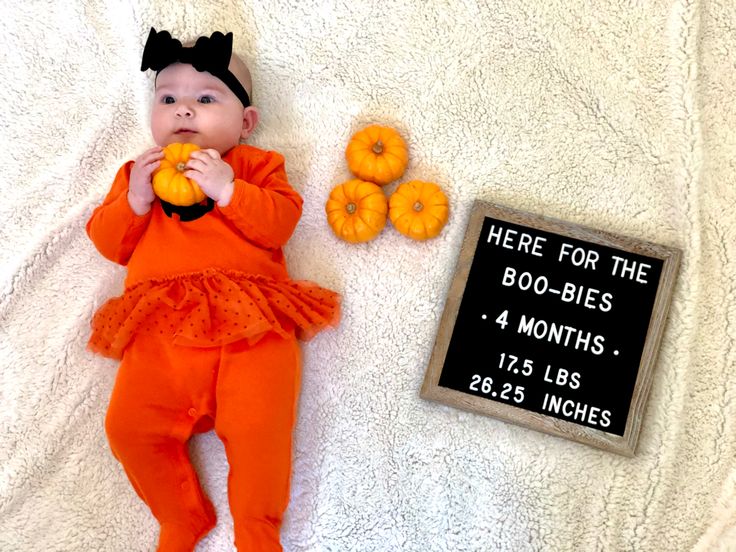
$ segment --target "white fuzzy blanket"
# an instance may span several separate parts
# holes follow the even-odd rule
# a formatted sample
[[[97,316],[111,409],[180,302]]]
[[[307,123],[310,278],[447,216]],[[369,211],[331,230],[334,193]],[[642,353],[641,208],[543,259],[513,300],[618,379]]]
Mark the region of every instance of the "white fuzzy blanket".
[[[583,1],[553,0],[198,1],[184,2],[72,1],[5,3],[0,20],[2,84],[0,189],[0,551],[149,551],[158,529],[107,448],[102,424],[117,364],[86,352],[90,316],[105,299],[120,292],[125,270],[101,258],[85,235],[84,224],[121,163],[151,145],[147,122],[152,77],[138,71],[142,47],[150,25],[186,39],[218,29],[235,32],[236,49],[251,63],[263,122],[250,143],[284,153],[291,181],[305,198],[304,216],[286,251],[292,274],[338,290],[344,297],[342,324],[306,344],[291,501],[281,538],[287,551],[337,551],[736,550],[736,215],[736,89],[734,4],[724,0]],[[627,458],[418,398],[471,207],[476,198],[681,248],[684,254],[635,458]],[[342,154],[352,132],[371,122],[398,127],[409,142],[411,160],[405,179],[433,180],[444,187],[452,204],[450,221],[438,239],[413,243],[389,227],[373,242],[355,247],[335,239],[322,210],[331,187],[350,177]],[[208,434],[194,438],[191,451],[220,515],[219,526],[198,546],[199,551],[232,550],[232,524],[226,502],[226,462],[220,441]]]

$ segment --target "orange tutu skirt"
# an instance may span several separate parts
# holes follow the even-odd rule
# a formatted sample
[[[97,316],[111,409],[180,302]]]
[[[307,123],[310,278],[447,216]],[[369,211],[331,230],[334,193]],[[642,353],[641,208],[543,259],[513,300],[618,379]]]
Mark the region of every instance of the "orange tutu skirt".
[[[293,328],[300,339],[308,339],[324,328],[337,325],[339,317],[339,294],[306,281],[279,280],[238,272],[209,269],[202,272],[177,276],[169,279],[149,280],[135,285],[125,291],[123,295],[109,300],[96,313],[92,321],[92,332],[88,346],[91,350],[108,357],[121,359],[123,351],[136,333],[158,334],[172,339],[178,344],[203,347],[219,346],[244,339],[253,344],[271,330],[284,336]]]

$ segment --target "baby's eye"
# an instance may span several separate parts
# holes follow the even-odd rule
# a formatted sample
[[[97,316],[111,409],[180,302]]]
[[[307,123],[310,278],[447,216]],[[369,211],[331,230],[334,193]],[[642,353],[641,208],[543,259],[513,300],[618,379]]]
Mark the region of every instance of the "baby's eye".
[[[214,97],[213,97],[209,95],[204,95],[199,98],[199,102],[203,104],[209,104],[214,102]]]
[[[161,98],[161,103],[166,104],[171,104],[175,103],[175,99],[174,97],[169,95],[166,95]]]

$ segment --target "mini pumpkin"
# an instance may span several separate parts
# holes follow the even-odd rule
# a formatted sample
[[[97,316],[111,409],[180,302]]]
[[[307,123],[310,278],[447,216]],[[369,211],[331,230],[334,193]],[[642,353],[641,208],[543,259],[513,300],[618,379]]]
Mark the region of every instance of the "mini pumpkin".
[[[346,150],[346,158],[350,171],[359,179],[369,181],[382,186],[397,179],[403,175],[408,163],[408,151],[406,143],[395,129],[388,127],[376,125],[371,125],[355,133],[350,140]]]
[[[367,242],[379,234],[386,224],[388,208],[386,197],[380,187],[373,183],[356,179],[351,179],[333,188],[325,206],[328,222],[336,236],[351,243]]]
[[[396,229],[402,234],[416,240],[426,240],[437,236],[448,220],[449,210],[449,201],[439,186],[434,183],[415,180],[401,184],[391,196],[389,200],[389,218]]]
[[[159,166],[153,173],[152,182],[154,193],[163,200],[178,206],[189,206],[203,201],[206,196],[197,184],[183,174],[186,170],[186,164],[192,152],[201,148],[194,144],[173,143],[163,148],[164,156]]]

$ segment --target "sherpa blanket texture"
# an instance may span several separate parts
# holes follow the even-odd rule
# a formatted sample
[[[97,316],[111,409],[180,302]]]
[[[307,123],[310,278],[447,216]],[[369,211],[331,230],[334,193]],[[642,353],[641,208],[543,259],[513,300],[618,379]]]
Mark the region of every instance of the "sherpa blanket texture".
[[[104,300],[121,292],[125,271],[98,255],[84,232],[85,222],[105,194],[118,167],[153,144],[147,127],[153,76],[139,71],[142,47],[151,25],[187,40],[217,30],[234,32],[236,48],[252,67],[262,121],[250,144],[284,153],[291,182],[305,199],[303,217],[286,251],[293,278],[314,280],[343,294],[343,322],[304,345],[304,374],[295,437],[292,494],[281,537],[286,551],[685,551],[736,550],[736,100],[736,3],[725,0],[584,1],[580,0],[304,0],[162,2],[100,0],[47,2],[4,2],[0,23],[0,73],[4,104],[0,112],[0,245],[0,551],[153,551],[158,528],[107,448],[103,423],[117,364],[86,351],[90,318]],[[635,456],[631,459],[418,397],[473,202],[483,200],[682,249],[683,257]],[[396,127],[408,141],[411,161],[403,178],[435,181],[451,199],[450,220],[438,239],[414,243],[389,226],[372,242],[355,246],[336,239],[327,224],[323,206],[332,187],[350,177],[343,153],[352,133],[371,122]],[[226,495],[227,465],[222,445],[212,433],[192,439],[192,456],[219,514],[219,525],[196,548],[201,552],[232,550],[232,525]]]

